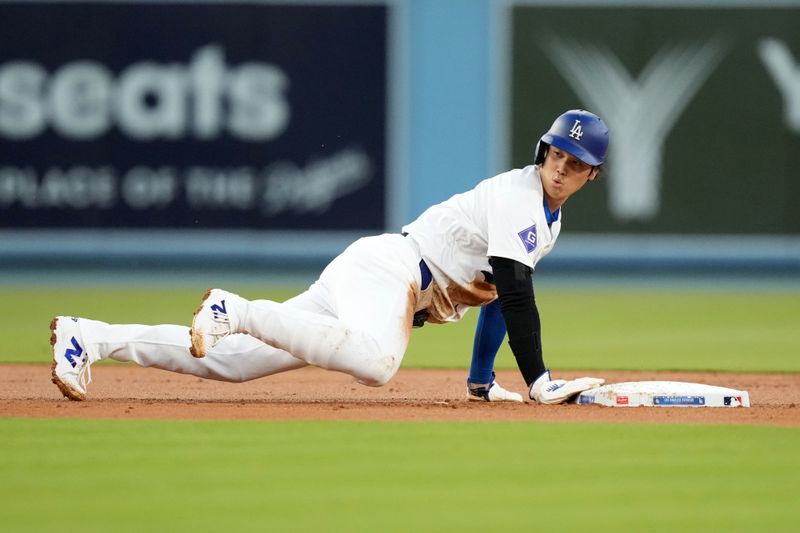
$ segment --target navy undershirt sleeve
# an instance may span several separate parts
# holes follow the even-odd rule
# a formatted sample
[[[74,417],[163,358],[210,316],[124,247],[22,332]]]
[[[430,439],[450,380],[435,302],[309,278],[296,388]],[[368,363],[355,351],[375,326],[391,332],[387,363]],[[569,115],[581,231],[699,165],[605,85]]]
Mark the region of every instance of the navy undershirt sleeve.
[[[491,382],[495,359],[498,351],[506,334],[506,326],[500,306],[499,299],[482,307],[478,318],[473,345],[472,358],[470,368],[469,379],[472,383],[485,384]]]

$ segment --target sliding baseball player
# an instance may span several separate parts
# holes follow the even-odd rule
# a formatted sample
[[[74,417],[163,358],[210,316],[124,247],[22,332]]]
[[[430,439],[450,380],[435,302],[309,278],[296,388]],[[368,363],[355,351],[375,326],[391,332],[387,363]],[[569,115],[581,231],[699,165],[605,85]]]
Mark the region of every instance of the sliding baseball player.
[[[540,322],[533,291],[532,274],[537,263],[553,248],[562,226],[562,207],[569,197],[596,178],[607,152],[608,130],[601,119],[588,111],[572,110],[559,116],[537,145],[534,164],[486,179],[473,189],[433,206],[397,233],[361,238],[336,257],[307,291],[287,301],[249,300],[219,288],[207,291],[189,329],[181,326],[112,325],[88,319],[57,317],[50,326],[53,349],[53,381],[68,398],[84,400],[90,379],[90,365],[99,359],[108,358],[224,381],[244,381],[312,365],[349,374],[364,385],[381,386],[390,381],[400,366],[414,325],[447,323],[461,319],[470,307],[481,307],[467,387],[469,398],[490,401],[522,401],[521,395],[504,389],[494,380],[493,367],[498,348],[506,336],[526,386],[528,399],[545,404],[560,403],[603,382],[599,378],[553,379],[543,360]]]

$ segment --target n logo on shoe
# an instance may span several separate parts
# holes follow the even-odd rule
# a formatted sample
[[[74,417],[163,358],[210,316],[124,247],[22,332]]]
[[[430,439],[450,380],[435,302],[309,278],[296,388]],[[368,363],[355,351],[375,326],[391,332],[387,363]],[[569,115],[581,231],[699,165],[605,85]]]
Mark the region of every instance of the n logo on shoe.
[[[65,352],[65,357],[70,364],[74,368],[77,364],[75,359],[80,358],[83,353],[83,350],[74,336],[71,338],[71,342],[74,348],[68,348]]]
[[[213,304],[210,309],[216,313],[227,314],[225,300],[221,300],[220,304]]]

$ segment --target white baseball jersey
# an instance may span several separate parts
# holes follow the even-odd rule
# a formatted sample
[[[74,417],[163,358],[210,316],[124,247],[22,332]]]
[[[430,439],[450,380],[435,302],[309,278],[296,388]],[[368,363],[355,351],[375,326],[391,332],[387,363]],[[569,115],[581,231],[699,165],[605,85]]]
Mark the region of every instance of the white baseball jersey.
[[[486,274],[493,272],[488,261],[490,256],[512,259],[533,268],[552,248],[560,232],[561,217],[548,226],[544,210],[543,190],[538,165],[506,172],[480,182],[475,188],[429,208],[413,222],[402,228],[419,244],[420,254],[430,269],[436,286],[426,302],[431,322],[455,321],[463,317],[468,308],[483,305],[495,299],[497,295],[493,284],[487,283]]]

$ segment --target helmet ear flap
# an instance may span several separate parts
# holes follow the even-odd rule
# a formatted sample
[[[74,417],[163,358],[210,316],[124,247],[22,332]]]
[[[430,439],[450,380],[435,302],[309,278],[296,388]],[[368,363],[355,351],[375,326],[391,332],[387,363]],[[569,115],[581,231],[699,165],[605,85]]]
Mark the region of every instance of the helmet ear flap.
[[[549,145],[541,140],[540,139],[536,146],[534,154],[535,155],[534,160],[534,165],[539,165],[543,164]]]

